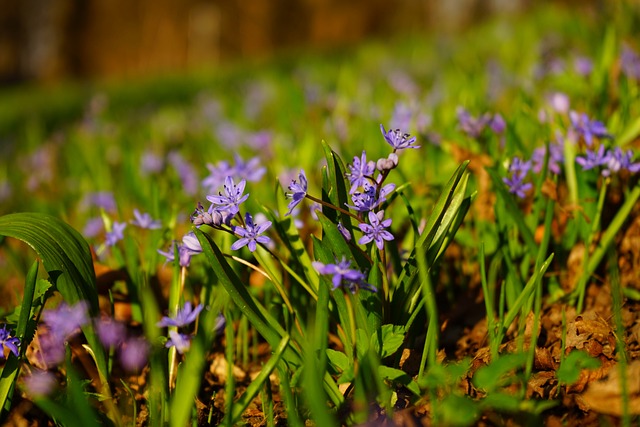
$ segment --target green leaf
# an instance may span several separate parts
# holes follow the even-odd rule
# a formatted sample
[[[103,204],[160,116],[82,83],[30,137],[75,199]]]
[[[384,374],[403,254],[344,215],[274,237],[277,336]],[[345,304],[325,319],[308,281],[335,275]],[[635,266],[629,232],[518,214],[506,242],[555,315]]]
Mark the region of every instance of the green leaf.
[[[338,372],[345,371],[350,365],[349,360],[346,354],[342,352],[331,349],[327,349],[326,352],[330,365]]]
[[[474,424],[480,415],[480,411],[477,403],[466,397],[453,394],[448,394],[440,403],[437,409],[439,417],[439,422],[441,425],[454,426],[468,426]]]
[[[384,379],[404,386],[418,397],[422,397],[422,394],[418,385],[407,373],[399,369],[393,368],[386,366],[382,365],[378,367],[378,372],[380,376]]]
[[[590,356],[585,351],[572,351],[564,360],[556,372],[556,376],[559,382],[563,384],[570,385],[574,384],[579,379],[581,371],[584,369],[595,369],[601,366],[601,364],[599,360]]]
[[[512,372],[524,367],[527,360],[527,353],[518,353],[516,354],[508,354],[501,356],[489,364],[478,369],[473,378],[473,384],[477,387],[485,390],[488,392],[494,391],[512,381],[514,377]]]
[[[405,326],[387,324],[384,325],[376,332],[371,337],[371,347],[379,354],[381,359],[383,359],[392,355],[402,346],[405,336]]]
[[[26,243],[34,249],[41,259],[44,267],[67,303],[74,304],[80,301],[86,301],[89,305],[90,313],[96,316],[99,310],[94,268],[89,246],[79,233],[59,218],[50,215],[39,213],[15,213],[0,217],[0,235],[16,238]],[[107,373],[107,365],[106,356],[91,323],[82,328],[89,344],[94,352],[98,369],[103,378]]]

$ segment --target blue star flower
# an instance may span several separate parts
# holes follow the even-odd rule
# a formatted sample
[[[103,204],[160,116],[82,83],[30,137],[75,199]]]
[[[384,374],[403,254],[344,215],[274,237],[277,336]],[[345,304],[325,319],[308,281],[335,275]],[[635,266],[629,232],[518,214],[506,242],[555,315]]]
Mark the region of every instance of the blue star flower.
[[[389,241],[394,240],[394,236],[388,231],[384,229],[388,228],[393,221],[390,219],[383,220],[384,216],[384,211],[380,211],[376,213],[369,211],[368,215],[369,223],[371,224],[362,223],[357,225],[364,234],[358,241],[359,244],[367,244],[373,240],[380,251],[384,248],[384,240]]]
[[[354,294],[357,288],[361,288],[373,292],[378,291],[375,287],[365,282],[365,276],[361,271],[350,268],[352,263],[343,257],[341,261],[334,264],[326,264],[316,261],[312,263],[315,269],[322,275],[332,275],[333,290],[334,290],[342,286]]]
[[[237,250],[247,245],[250,251],[253,252],[257,249],[257,243],[265,244],[270,242],[270,237],[260,235],[265,232],[272,224],[270,221],[266,221],[258,225],[254,225],[252,216],[248,213],[245,214],[245,227],[237,226],[232,227],[232,231],[241,238],[234,243],[231,247],[232,250]]]
[[[164,316],[157,324],[158,327],[169,327],[167,326],[182,327],[188,325],[194,322],[199,314],[203,310],[203,306],[204,305],[200,304],[193,309],[191,302],[187,301],[181,310],[180,308],[174,317]]]
[[[406,133],[403,133],[398,129],[386,131],[383,125],[380,123],[380,128],[383,135],[388,144],[390,144],[395,150],[399,150],[409,148],[420,148],[420,145],[414,145],[416,141],[416,137],[410,138],[410,135]]]
[[[288,211],[285,216],[290,215],[293,210],[306,196],[308,187],[308,182],[304,170],[300,170],[298,181],[292,179],[292,181],[288,188],[292,193],[286,193],[286,196],[292,199],[288,206]]]
[[[0,330],[0,359],[4,359],[4,347],[8,348],[16,357],[19,356],[19,352],[20,340],[16,337],[12,337],[7,325],[5,323]]]
[[[225,178],[225,183],[223,187],[226,195],[220,194],[207,196],[207,200],[215,205],[214,210],[221,212],[228,211],[231,217],[239,212],[239,205],[249,197],[249,194],[243,195],[246,184],[246,180],[242,180],[236,185],[230,175]]]

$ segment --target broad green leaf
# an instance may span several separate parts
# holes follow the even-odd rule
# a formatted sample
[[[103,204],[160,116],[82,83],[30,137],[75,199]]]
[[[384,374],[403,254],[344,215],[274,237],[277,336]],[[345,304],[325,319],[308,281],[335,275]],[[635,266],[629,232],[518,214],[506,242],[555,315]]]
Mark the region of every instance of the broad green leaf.
[[[378,331],[373,333],[370,344],[373,349],[379,354],[381,359],[383,359],[392,355],[402,346],[405,336],[405,326],[397,325],[385,324]]]
[[[556,372],[556,376],[559,382],[567,385],[571,385],[578,381],[580,374],[583,369],[597,369],[601,364],[599,360],[590,356],[585,351],[572,351],[564,360]]]
[[[378,368],[378,372],[380,376],[384,379],[404,386],[418,397],[422,397],[422,394],[418,385],[407,373],[399,369],[388,367],[389,366],[379,365]]]
[[[469,398],[455,394],[448,394],[439,404],[437,410],[438,420],[441,425],[454,426],[469,426],[475,423],[480,415],[480,409],[477,403]]]
[[[15,213],[0,217],[0,235],[11,237],[21,240],[31,246],[41,258],[44,267],[67,303],[75,304],[83,300],[88,303],[92,315],[97,315],[99,309],[98,304],[98,297],[91,253],[88,245],[79,233],[59,218],[50,215],[39,213]],[[105,353],[90,322],[83,330],[88,342],[94,353],[99,372],[103,377],[107,372],[107,365]]]

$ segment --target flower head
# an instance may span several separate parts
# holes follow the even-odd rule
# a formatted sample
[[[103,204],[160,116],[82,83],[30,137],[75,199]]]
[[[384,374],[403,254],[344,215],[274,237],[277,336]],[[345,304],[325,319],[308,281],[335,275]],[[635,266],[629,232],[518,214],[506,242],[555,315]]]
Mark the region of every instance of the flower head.
[[[206,211],[202,205],[199,201],[196,208],[190,217],[191,222],[197,227],[199,227],[204,224],[212,226],[220,226],[223,222],[224,219],[221,213],[213,209],[214,205],[212,203]]]
[[[369,211],[368,215],[369,223],[371,224],[361,223],[358,226],[364,234],[359,240],[358,243],[362,244],[366,244],[372,241],[374,241],[379,250],[383,250],[384,246],[384,241],[390,241],[394,239],[394,237],[390,232],[386,230],[392,223],[391,219],[384,220],[384,211],[380,211],[376,213]]]
[[[350,193],[352,194],[357,191],[358,188],[363,187],[368,180],[372,177],[375,171],[376,164],[372,161],[367,161],[366,152],[363,150],[361,157],[354,156],[352,164],[348,165],[349,172],[345,173],[351,185]]]
[[[550,143],[549,147],[548,170],[552,173],[558,175],[561,171],[561,166],[564,161],[564,149],[563,145],[564,143],[561,139],[556,143]],[[534,150],[531,160],[532,164],[532,169],[535,173],[539,173],[543,168],[546,152],[546,146],[542,146]]]
[[[509,172],[512,173],[511,178],[503,177],[503,181],[509,188],[509,192],[521,198],[526,198],[526,192],[532,188],[532,184],[523,182],[531,167],[531,161],[524,162],[519,158],[515,156],[509,168]]]
[[[599,167],[607,161],[608,153],[605,153],[605,147],[601,144],[597,151],[589,149],[585,151],[586,157],[580,156],[576,156],[576,162],[582,166],[583,171]]]
[[[459,124],[460,129],[469,136],[473,138],[479,137],[487,125],[491,123],[492,119],[491,115],[487,113],[475,119],[466,109],[462,107],[458,107],[456,112]]]
[[[114,222],[112,225],[112,230],[106,233],[106,239],[105,244],[108,246],[114,246],[116,243],[124,238],[123,232],[127,225],[125,222]]]
[[[586,113],[580,114],[574,111],[570,111],[569,115],[572,128],[576,133],[584,139],[585,143],[590,147],[593,143],[593,137],[602,138],[607,138],[611,136],[602,122],[595,120],[590,120]]]
[[[334,264],[326,264],[316,261],[312,263],[314,267],[320,274],[332,276],[333,291],[334,290],[342,286],[354,293],[358,287],[373,292],[378,291],[375,287],[365,282],[365,276],[361,271],[350,268],[352,263],[343,257],[341,261]]]
[[[364,190],[356,192],[351,196],[353,205],[346,205],[349,207],[359,212],[367,212],[374,209],[386,201],[386,196],[392,192],[395,188],[395,184],[387,184],[380,189],[379,194],[377,194],[377,185],[370,184],[365,182]]]
[[[384,137],[388,144],[392,146],[394,150],[399,150],[409,148],[420,148],[420,145],[414,145],[416,141],[416,137],[410,137],[410,135],[406,133],[403,133],[398,129],[386,131],[383,125],[380,123],[380,129]]]
[[[298,181],[294,180],[293,179],[291,183],[288,188],[291,193],[286,193],[286,196],[292,199],[288,206],[288,211],[285,215],[290,215],[293,210],[306,196],[308,187],[308,182],[304,170],[301,169],[298,177]]]
[[[165,347],[168,348],[175,346],[178,353],[183,354],[190,348],[191,339],[190,335],[179,333],[173,330],[169,330],[169,337],[170,339],[166,342]]]
[[[621,170],[626,170],[632,173],[637,173],[640,169],[640,163],[632,163],[633,153],[630,149],[625,152],[624,153],[620,147],[617,147],[613,150],[609,150],[602,163],[605,166],[601,172],[603,176],[609,176],[614,173],[617,173]]]
[[[131,221],[131,225],[132,224],[141,228],[146,229],[158,229],[162,227],[162,224],[160,220],[153,220],[149,213],[140,213],[138,209],[134,209],[133,214],[134,212],[135,219]]]
[[[232,217],[239,212],[239,205],[249,197],[249,194],[243,195],[246,184],[246,180],[243,179],[236,185],[230,175],[225,178],[225,183],[223,187],[225,192],[225,196],[221,192],[217,195],[207,196],[207,200],[214,204],[214,209],[220,212],[227,211]]]
[[[8,348],[16,357],[19,356],[19,352],[20,340],[16,337],[12,337],[7,325],[5,323],[0,329],[0,359],[4,359],[4,347]]]
[[[184,304],[183,308],[178,310],[174,318],[165,316],[157,324],[158,327],[169,327],[167,326],[182,327],[188,325],[194,322],[203,308],[203,304],[200,304],[194,308],[192,308],[192,303],[188,301]]]
[[[49,309],[44,311],[42,316],[44,321],[50,332],[63,341],[69,338],[77,332],[80,328],[89,322],[88,309],[88,303],[85,301],[81,301],[72,306],[70,306],[63,301],[56,309]]]
[[[121,365],[126,371],[131,373],[140,371],[144,366],[146,364],[149,351],[149,345],[144,338],[130,338],[123,342],[119,349],[119,357]]]
[[[272,224],[270,221],[265,221],[258,225],[254,225],[252,216],[248,213],[245,214],[245,227],[237,226],[232,227],[233,232],[240,237],[231,247],[232,250],[237,250],[246,245],[252,253],[255,251],[258,243],[266,244],[270,242],[270,238],[262,235]]]
[[[118,346],[126,338],[126,325],[111,318],[106,318],[101,318],[95,321],[96,331],[101,342],[106,348]]]
[[[45,396],[51,393],[57,384],[57,380],[54,374],[48,371],[38,369],[34,369],[30,375],[24,377],[24,387],[27,393],[32,396]]]

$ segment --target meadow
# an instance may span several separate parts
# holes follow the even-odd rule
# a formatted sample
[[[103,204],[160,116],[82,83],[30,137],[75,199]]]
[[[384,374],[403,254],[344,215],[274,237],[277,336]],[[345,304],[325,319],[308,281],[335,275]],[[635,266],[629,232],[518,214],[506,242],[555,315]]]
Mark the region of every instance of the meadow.
[[[16,88],[0,91],[0,384],[1,420],[8,425],[113,425],[390,426],[635,425],[640,415],[640,223],[637,146],[640,136],[640,44],[637,39],[640,11],[630,3],[612,2],[590,12],[546,5],[507,20],[495,19],[456,35],[437,34],[371,42],[331,52],[295,52],[267,61],[248,61],[196,73],[134,81]]]

